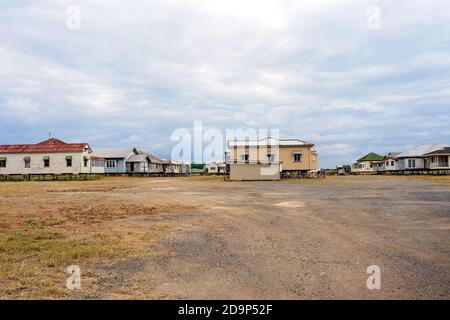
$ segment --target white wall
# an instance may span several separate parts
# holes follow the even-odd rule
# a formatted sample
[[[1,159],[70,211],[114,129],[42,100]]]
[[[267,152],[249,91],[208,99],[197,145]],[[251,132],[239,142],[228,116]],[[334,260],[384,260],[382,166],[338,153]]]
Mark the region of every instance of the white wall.
[[[7,157],[6,168],[0,168],[0,174],[67,174],[92,173],[91,166],[90,159],[85,168],[84,164],[84,156],[89,157],[89,152],[80,152],[76,153],[72,152],[66,153],[30,153],[0,154],[0,157]],[[25,168],[24,157],[30,157],[31,161],[30,168]],[[50,157],[50,167],[44,167],[44,160],[42,159],[46,156]],[[66,156],[72,156],[72,166],[67,168],[66,160]],[[97,173],[104,173],[104,168],[96,168]]]
[[[425,167],[425,162],[423,158],[403,158],[398,160],[398,169],[401,170],[405,170],[424,169]],[[415,167],[410,167],[409,164],[409,160],[415,160]]]
[[[354,168],[353,164],[351,170],[353,172],[354,172],[358,173],[359,171],[360,173],[367,172],[373,172],[375,171],[373,167],[371,169],[370,163],[375,163],[372,161],[362,161],[364,162],[359,162],[359,166],[360,164],[361,168]]]

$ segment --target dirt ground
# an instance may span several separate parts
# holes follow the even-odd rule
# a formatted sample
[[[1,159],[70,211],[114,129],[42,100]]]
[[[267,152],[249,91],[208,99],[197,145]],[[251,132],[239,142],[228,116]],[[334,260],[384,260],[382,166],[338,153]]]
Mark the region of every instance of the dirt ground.
[[[323,299],[450,299],[450,177],[330,177],[325,180],[304,180],[269,182],[227,182],[215,177],[146,178],[105,178],[96,181],[74,182],[0,182],[0,299]],[[68,265],[79,265],[81,269],[81,290],[66,289],[67,270]],[[381,267],[381,290],[367,290],[367,268],[370,264]]]

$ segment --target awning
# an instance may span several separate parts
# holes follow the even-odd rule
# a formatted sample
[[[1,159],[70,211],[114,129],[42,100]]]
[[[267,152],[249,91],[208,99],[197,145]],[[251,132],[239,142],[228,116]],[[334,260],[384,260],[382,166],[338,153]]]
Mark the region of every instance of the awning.
[[[68,160],[72,160],[72,156],[66,156],[65,159]]]
[[[0,157],[0,161],[6,161],[6,157]]]
[[[23,160],[29,162],[31,159],[31,157],[27,156],[23,158]]]
[[[50,157],[49,156],[45,156],[44,155],[43,160],[50,160]]]
[[[300,155],[304,153],[301,151],[294,151],[291,153],[295,155],[296,154],[300,154]]]

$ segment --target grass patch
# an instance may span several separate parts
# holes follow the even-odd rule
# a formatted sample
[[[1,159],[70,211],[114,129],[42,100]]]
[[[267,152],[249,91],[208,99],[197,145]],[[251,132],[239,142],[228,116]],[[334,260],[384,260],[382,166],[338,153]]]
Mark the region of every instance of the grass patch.
[[[31,226],[35,225],[38,225],[38,221],[31,219],[27,220],[25,223],[28,225],[33,225]]]
[[[53,219],[46,220],[42,221],[38,221],[33,219],[29,219],[25,221],[25,225],[29,226],[40,227],[55,226],[63,224],[64,222],[63,220]]]
[[[66,268],[74,264],[82,266],[88,264],[111,259],[132,253],[131,247],[118,236],[109,236],[97,234],[82,237],[65,235],[60,233],[38,228],[30,228],[5,232],[0,235],[0,278],[3,284],[0,288],[0,298],[40,298],[49,296],[48,290],[52,291],[51,296],[55,298],[63,298],[68,296],[71,292],[65,288],[65,280],[67,279]]]

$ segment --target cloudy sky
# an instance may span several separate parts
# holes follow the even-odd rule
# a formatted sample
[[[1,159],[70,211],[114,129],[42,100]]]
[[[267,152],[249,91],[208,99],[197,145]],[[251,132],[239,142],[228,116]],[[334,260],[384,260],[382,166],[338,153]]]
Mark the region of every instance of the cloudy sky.
[[[329,167],[350,162],[370,151],[381,153],[401,151],[410,146],[427,143],[450,143],[450,2],[446,0],[424,1],[306,0],[288,1],[240,0],[203,1],[187,0],[136,1],[92,0],[53,1],[0,0],[0,144],[33,143],[45,139],[50,131],[56,137],[69,142],[87,142],[94,146],[135,146],[168,158],[172,147],[171,134],[177,128],[192,128],[194,121],[202,121],[205,128],[230,129],[279,129],[280,137],[302,139],[315,143],[320,155],[320,167]]]

